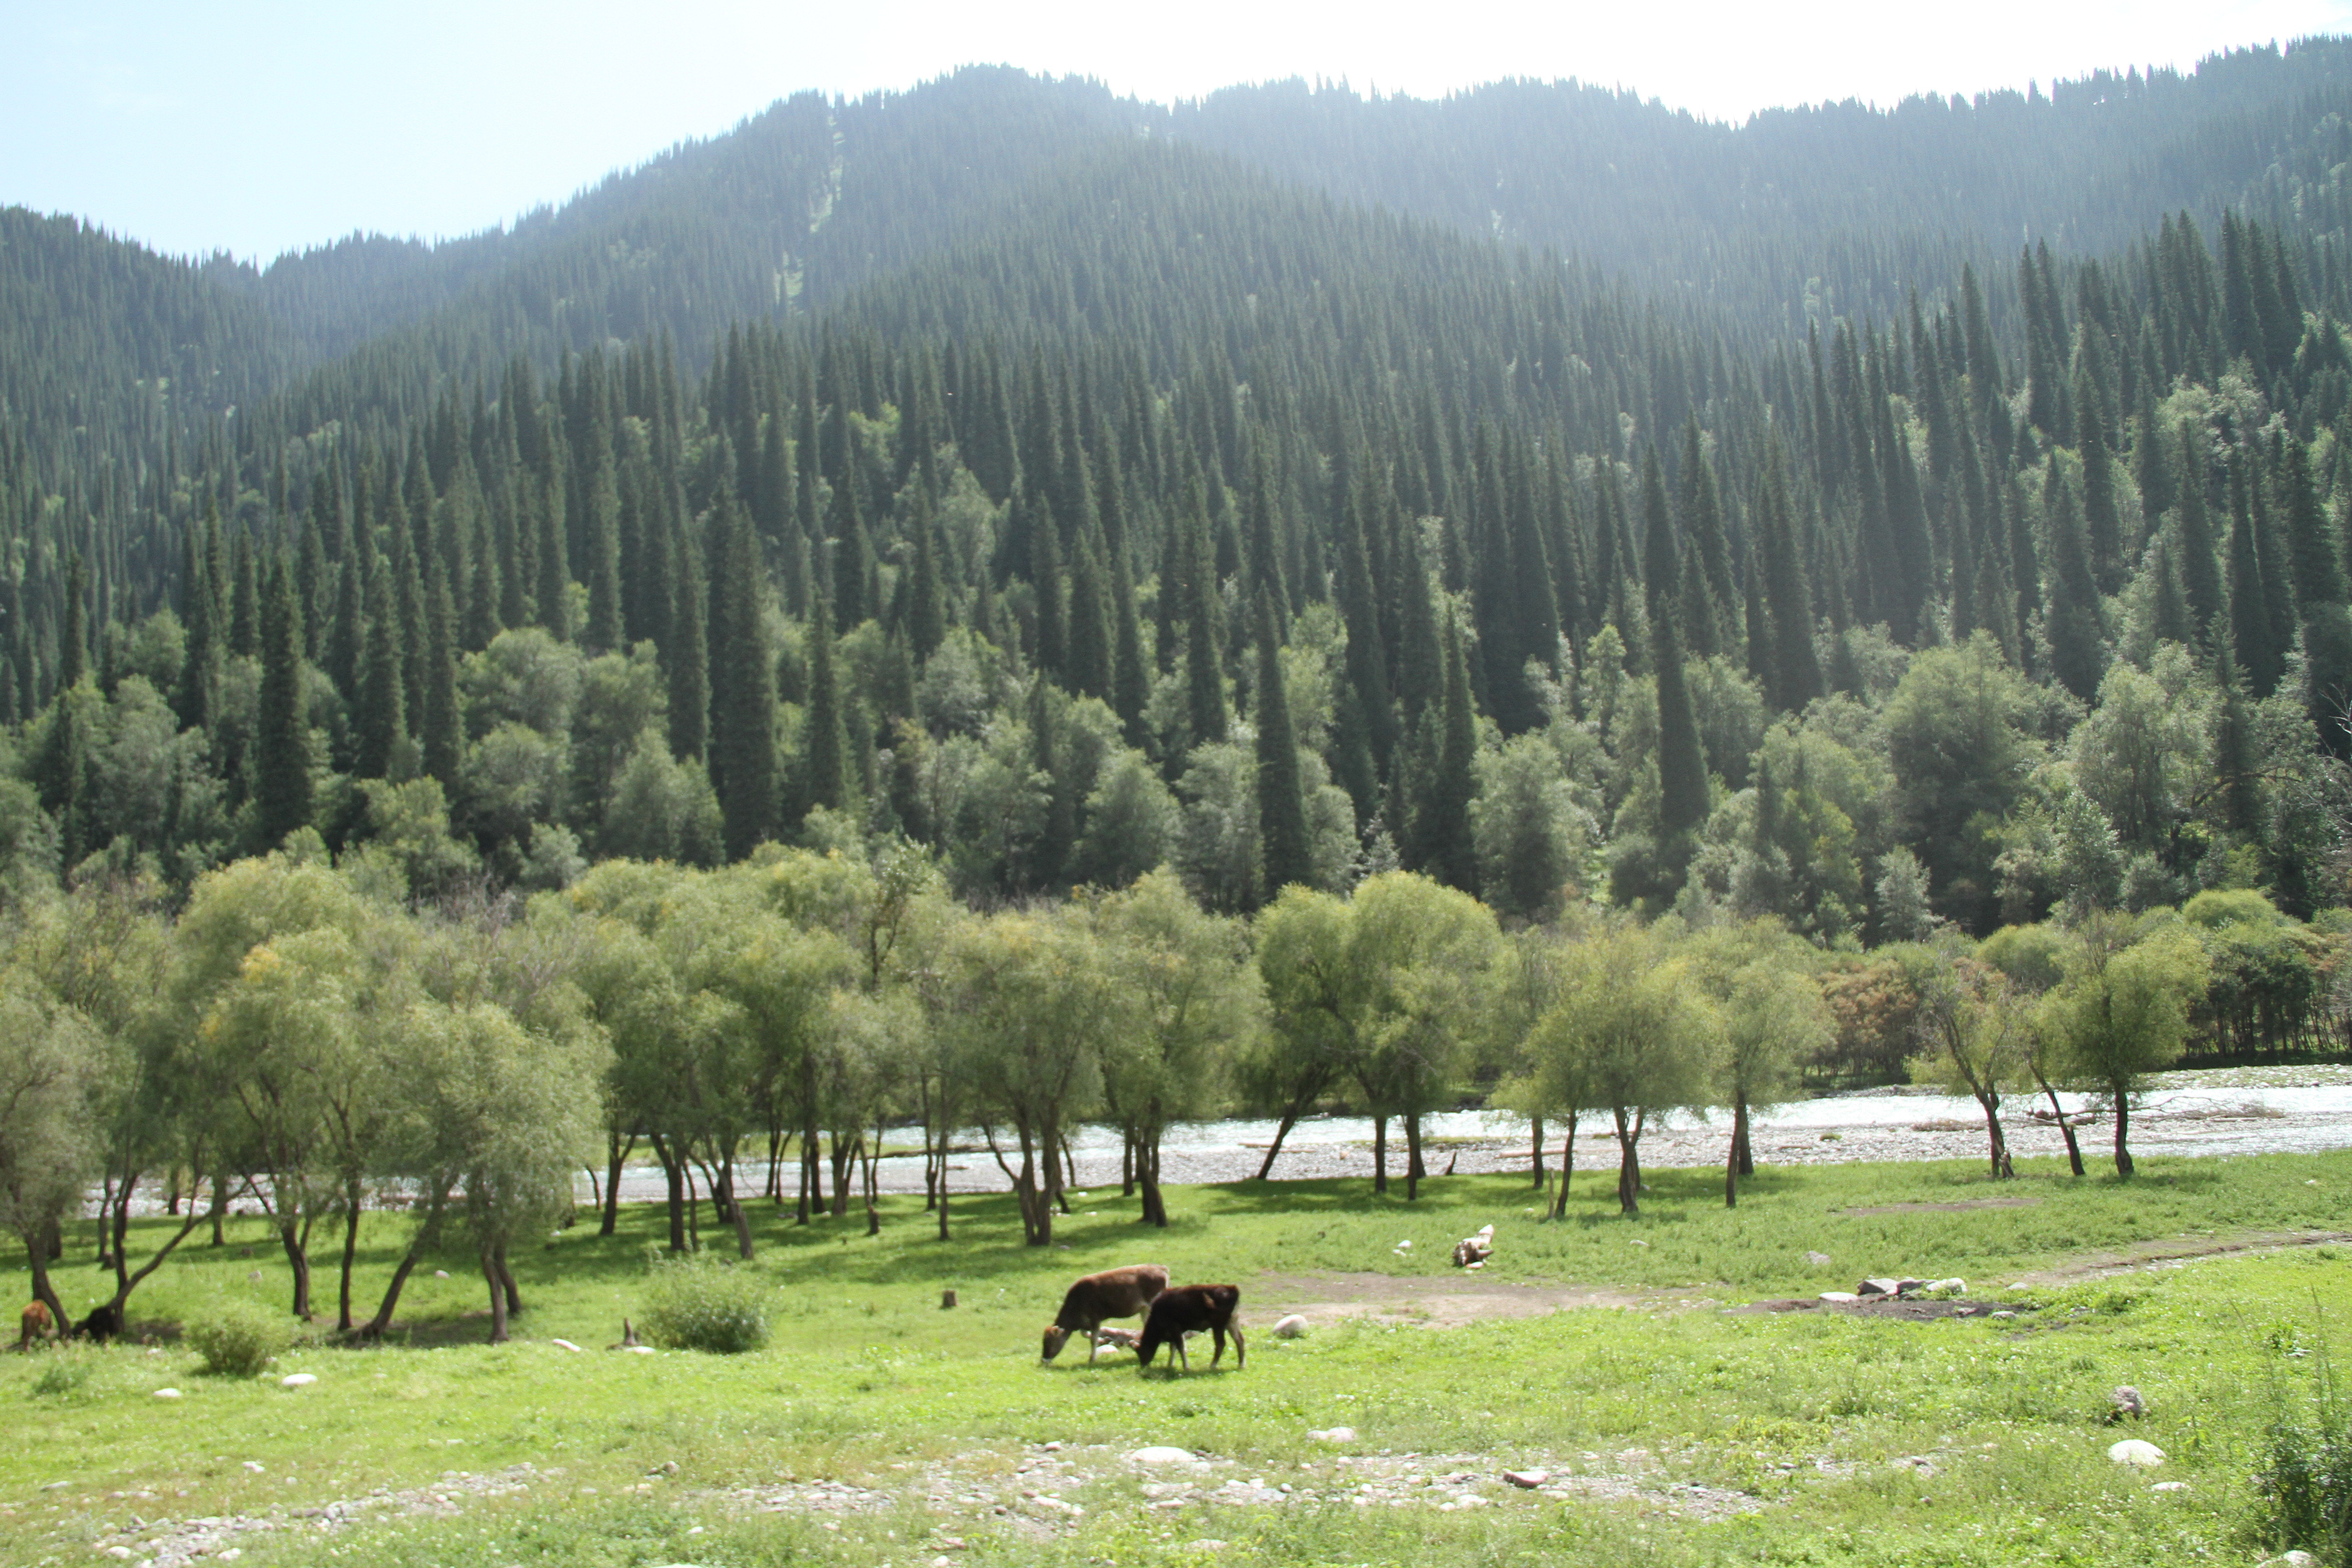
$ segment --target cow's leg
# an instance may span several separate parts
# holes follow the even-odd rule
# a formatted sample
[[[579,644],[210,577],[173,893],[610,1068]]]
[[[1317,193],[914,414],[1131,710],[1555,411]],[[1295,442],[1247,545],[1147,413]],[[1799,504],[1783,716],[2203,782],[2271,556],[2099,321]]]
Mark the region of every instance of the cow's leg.
[[[1223,1327],[1213,1324],[1211,1329],[1214,1346],[1212,1363],[1213,1371],[1221,1362],[1225,1341],[1225,1331]]]
[[[1236,1370],[1242,1370],[1245,1365],[1245,1345],[1241,1326],[1236,1321],[1230,1325],[1230,1330],[1236,1353]]]

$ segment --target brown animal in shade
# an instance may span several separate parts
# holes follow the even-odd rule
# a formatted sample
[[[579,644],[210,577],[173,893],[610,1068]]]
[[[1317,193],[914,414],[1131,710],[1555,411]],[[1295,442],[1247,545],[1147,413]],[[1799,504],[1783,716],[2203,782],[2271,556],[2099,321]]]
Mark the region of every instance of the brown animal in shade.
[[[1234,1318],[1240,1293],[1237,1286],[1227,1284],[1190,1285],[1163,1291],[1151,1303],[1137,1353],[1140,1365],[1148,1368],[1160,1346],[1168,1345],[1186,1373],[1190,1368],[1183,1342],[1186,1335],[1205,1331],[1213,1335],[1213,1370],[1221,1359],[1226,1336],[1230,1331],[1236,1352],[1237,1371],[1245,1364],[1245,1345],[1241,1327]]]
[[[25,1308],[20,1316],[20,1351],[29,1350],[36,1340],[46,1341],[55,1332],[55,1322],[49,1309],[42,1300],[35,1300]]]
[[[1126,1266],[1081,1278],[1069,1288],[1055,1320],[1043,1331],[1042,1360],[1054,1361],[1071,1334],[1084,1334],[1089,1341],[1088,1361],[1092,1363],[1103,1342],[1098,1331],[1106,1320],[1138,1316],[1168,1287],[1169,1272],[1163,1265]]]

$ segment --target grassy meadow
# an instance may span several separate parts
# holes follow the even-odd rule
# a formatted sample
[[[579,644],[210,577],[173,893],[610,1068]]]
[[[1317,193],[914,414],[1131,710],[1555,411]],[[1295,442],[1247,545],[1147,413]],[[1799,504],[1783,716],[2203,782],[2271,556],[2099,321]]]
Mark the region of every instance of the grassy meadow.
[[[1966,1163],[1761,1171],[1727,1212],[1716,1173],[1656,1171],[1638,1219],[1616,1215],[1607,1172],[1580,1173],[1569,1218],[1543,1224],[1525,1177],[1454,1177],[1375,1200],[1364,1181],[1171,1188],[1171,1227],[1145,1232],[1114,1189],[1075,1197],[1051,1251],[1024,1250],[1010,1198],[958,1199],[953,1241],[938,1242],[918,1198],[887,1199],[882,1229],[757,1210],[758,1270],[777,1286],[770,1347],[744,1357],[607,1353],[625,1314],[640,1316],[659,1210],[626,1209],[618,1237],[596,1237],[592,1215],[514,1260],[526,1300],[509,1345],[488,1346],[485,1288],[463,1256],[414,1279],[393,1342],[374,1350],[299,1343],[258,1379],[207,1377],[173,1327],[227,1296],[283,1304],[287,1269],[258,1219],[237,1222],[221,1249],[195,1238],[132,1299],[134,1330],[154,1342],[0,1357],[0,1401],[24,1437],[0,1457],[0,1563],[181,1562],[190,1520],[274,1517],[288,1527],[234,1537],[244,1563],[391,1564],[1144,1563],[2146,1563],[2263,1560],[2254,1486],[2264,1427],[2284,1409],[2307,1411],[2315,1371],[2352,1318],[2352,1244],[2217,1251],[2343,1228],[2352,1214],[2352,1153],[2148,1161],[2129,1184],[2035,1162],[1998,1188]],[[1038,1364],[1038,1333],[1073,1275],[1142,1259],[1243,1287],[1249,1366],[1140,1378],[1128,1355]],[[1874,1273],[1959,1276],[2019,1316],[1918,1322],[1722,1309],[1845,1288]],[[1510,1305],[1465,1327],[1425,1327],[1423,1302],[1470,1289],[1445,1259],[1454,1239],[1491,1222],[1498,1250],[1475,1288]],[[1312,1299],[1328,1276],[1376,1286],[1381,1311],[1280,1342],[1270,1331],[1276,1300]],[[370,1216],[358,1292],[371,1308],[402,1242],[400,1219]],[[1527,1315],[1552,1285],[1612,1289],[1621,1305]],[[58,1279],[76,1311],[100,1289],[83,1234]],[[2109,1464],[2105,1447],[2125,1434],[2162,1446],[2168,1462],[2147,1472]],[[2106,1424],[2110,1389],[2139,1387],[2150,1412],[2126,1433]],[[1124,1457],[1145,1444],[1194,1450],[1199,1465],[1147,1470]],[[1501,1470],[1547,1468],[1553,1490],[1517,1491]],[[307,1515],[383,1492],[356,1523]],[[331,1323],[333,1248],[320,1242],[319,1292]]]

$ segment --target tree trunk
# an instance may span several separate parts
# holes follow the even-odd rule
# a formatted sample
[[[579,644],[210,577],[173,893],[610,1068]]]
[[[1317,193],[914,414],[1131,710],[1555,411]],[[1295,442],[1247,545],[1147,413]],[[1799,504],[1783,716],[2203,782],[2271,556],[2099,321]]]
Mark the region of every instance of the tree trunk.
[[[1278,1123],[1276,1134],[1254,1179],[1260,1181],[1268,1180],[1273,1167],[1289,1131],[1293,1130],[1307,1104],[1311,1102],[1308,1097],[1303,1095],[1286,1108]]]
[[[1543,1189],[1548,1184],[1548,1172],[1544,1158],[1544,1142],[1545,1124],[1541,1116],[1532,1118],[1531,1128],[1531,1186],[1538,1191]]]
[[[667,1214],[667,1249],[675,1254],[687,1250],[685,1194],[681,1162],[667,1138],[657,1132],[647,1136],[664,1172]]]
[[[486,1247],[479,1254],[480,1265],[489,1290],[491,1323],[488,1343],[496,1344],[507,1342],[509,1337],[508,1324],[509,1304],[502,1279],[491,1250]]]
[[[1559,1184],[1549,1215],[1556,1220],[1564,1216],[1569,1197],[1570,1180],[1572,1174],[1574,1145],[1580,1117],[1578,1112],[1571,1110],[1569,1116],[1562,1152]]]
[[[833,1140],[832,1157],[834,1188],[831,1212],[835,1218],[846,1216],[856,1154],[856,1139],[854,1135],[847,1138],[836,1134]]]
[[[636,1140],[635,1134],[630,1134],[625,1145],[617,1132],[610,1136],[609,1155],[598,1233],[601,1237],[615,1235],[617,1223],[618,1194],[627,1156],[633,1150]]]
[[[1142,1222],[1163,1229],[1169,1223],[1160,1181],[1160,1131],[1155,1129],[1148,1131],[1139,1129],[1136,1133],[1137,1152],[1136,1167],[1142,1197]]]
[[[2114,1148],[2116,1168],[2119,1177],[2129,1178],[2136,1173],[2133,1159],[2127,1148],[2128,1108],[2126,1096],[2119,1089],[2115,1095],[2115,1127]]]
[[[884,1127],[878,1116],[871,1146],[863,1146],[864,1195],[868,1223],[867,1231],[868,1236],[878,1236],[881,1228],[879,1218],[877,1166],[884,1149]]]
[[[524,1309],[517,1279],[509,1262],[507,1243],[501,1241],[493,1248],[493,1260],[503,1291],[509,1313],[520,1314]]]
[[[377,1340],[388,1330],[406,1279],[437,1237],[438,1225],[446,1202],[446,1192],[435,1192],[430,1198],[425,1216],[399,1262],[375,1315],[357,1331],[362,1340]]]
[[[2038,1085],[2049,1101],[2068,1152],[2072,1173],[2074,1176],[2081,1177],[2087,1173],[2074,1128],[2067,1120],[2065,1112],[2053,1087],[2036,1064],[2032,1068]]]
[[[1744,1178],[1755,1174],[1751,1139],[1751,1118],[1747,1101],[1742,1096],[1738,1104],[1735,1132],[1735,1156],[1738,1166],[1738,1173]]]
[[[71,1323],[66,1315],[66,1310],[49,1277],[46,1226],[26,1237],[28,1260],[32,1279],[32,1294],[48,1308],[56,1333],[61,1337],[70,1331]]]
[[[1121,1194],[1123,1198],[1135,1196],[1137,1182],[1137,1148],[1139,1131],[1133,1121],[1122,1122]]]
[[[700,1253],[698,1200],[698,1193],[695,1180],[692,1163],[681,1152],[680,1167],[685,1181],[684,1207],[687,1219],[687,1241],[688,1248],[695,1253]]]
[[[1622,1213],[1629,1215],[1638,1214],[1638,1195],[1641,1186],[1637,1152],[1641,1126],[1638,1115],[1630,1124],[1622,1108],[1614,1110],[1616,1135],[1621,1146],[1621,1166],[1618,1187]]]
[[[1403,1120],[1407,1146],[1406,1188],[1408,1202],[1417,1200],[1418,1182],[1426,1175],[1423,1155],[1420,1131],[1421,1115],[1417,1110],[1406,1113]]]
[[[1387,1146],[1388,1117],[1381,1115],[1374,1118],[1375,1128],[1374,1149],[1375,1169],[1374,1192],[1377,1196],[1387,1192]]]
[[[1748,1110],[1745,1100],[1735,1100],[1733,1133],[1727,1157],[1725,1186],[1725,1200],[1727,1208],[1736,1208],[1738,1201],[1738,1184],[1740,1174],[1740,1154],[1747,1132]]]
[[[338,1331],[349,1334],[353,1326],[352,1309],[352,1286],[363,1189],[359,1180],[347,1180],[345,1191],[346,1226],[339,1278]]]
[[[225,1247],[225,1221],[227,1206],[226,1184],[219,1175],[209,1178],[210,1204],[207,1216],[211,1226],[211,1247]]]
[[[747,1205],[737,1199],[734,1189],[734,1169],[731,1158],[724,1168],[722,1179],[727,1186],[727,1209],[730,1215],[737,1240],[740,1260],[747,1262],[753,1260],[754,1251]]]
[[[294,1316],[308,1322],[312,1316],[310,1299],[310,1265],[294,1217],[289,1214],[279,1217],[278,1229],[282,1247],[287,1256],[292,1276],[291,1309]]]
[[[1993,1179],[2007,1179],[2013,1176],[2013,1165],[2006,1145],[2005,1133],[1999,1121],[2000,1096],[1989,1087],[1975,1089],[1975,1097],[1986,1115],[1989,1141],[1989,1156],[1990,1173]]]

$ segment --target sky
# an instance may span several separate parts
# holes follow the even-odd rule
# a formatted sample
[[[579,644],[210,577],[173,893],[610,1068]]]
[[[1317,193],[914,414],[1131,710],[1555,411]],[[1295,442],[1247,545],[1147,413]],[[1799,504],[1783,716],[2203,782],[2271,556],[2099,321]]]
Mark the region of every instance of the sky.
[[[1234,84],[1302,76],[1427,97],[1504,77],[1569,78],[1627,88],[1710,118],[1735,121],[1763,107],[1853,98],[1886,105],[1914,92],[1971,93],[2134,66],[2189,67],[2217,49],[2352,31],[2352,0],[1979,0],[1961,7],[1894,0],[1488,0],[1462,6],[1392,0],[1192,0],[1181,5],[992,0],[402,0],[0,1],[0,203],[76,215],[175,255],[225,251],[258,260],[362,230],[433,238],[473,232],[553,202],[683,140],[714,135],[790,92],[903,89],[971,62],[1094,77],[1120,92],[1167,102]]]

